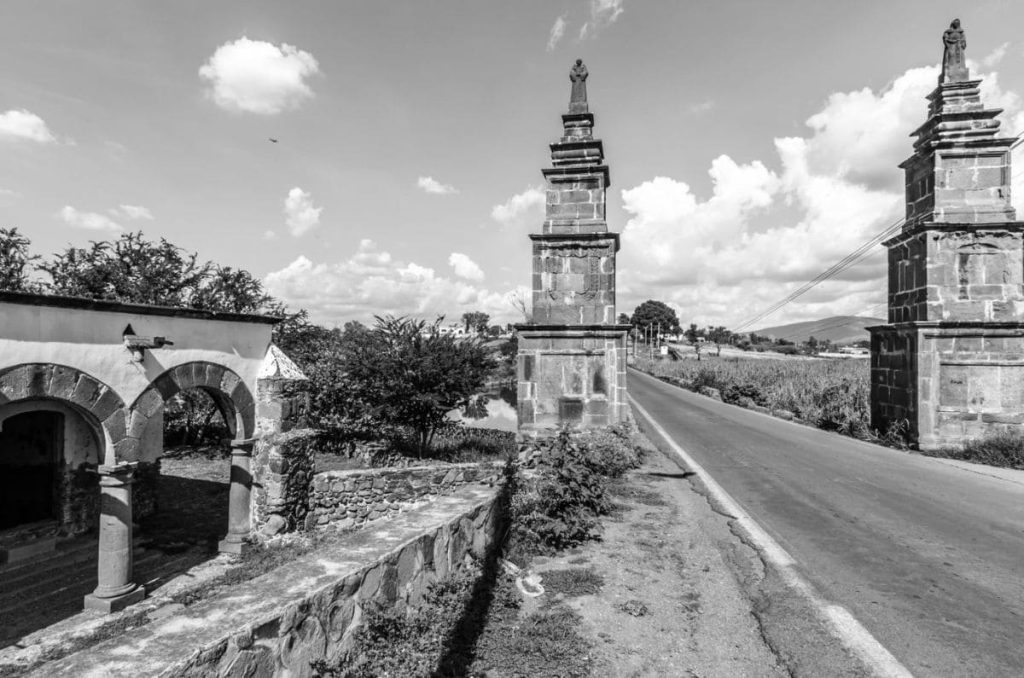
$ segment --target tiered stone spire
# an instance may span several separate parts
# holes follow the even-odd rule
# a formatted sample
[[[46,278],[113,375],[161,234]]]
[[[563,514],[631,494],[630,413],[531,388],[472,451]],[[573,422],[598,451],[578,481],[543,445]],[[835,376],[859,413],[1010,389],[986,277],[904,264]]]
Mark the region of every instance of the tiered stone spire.
[[[945,49],[938,87],[927,97],[930,103],[927,121],[913,133],[915,154],[899,166],[906,171],[907,208],[905,229],[911,229],[924,222],[979,223],[1014,221],[1017,215],[1010,201],[1010,147],[1015,139],[998,136],[1001,109],[986,109],[980,99],[980,80],[971,80],[963,55],[966,44],[959,21],[955,19],[943,38]]]
[[[588,71],[579,59],[569,73],[572,86],[568,112],[562,115],[563,135],[550,145],[552,166],[542,170],[547,185],[545,218],[540,233],[530,235],[533,245],[532,322],[519,326],[519,433],[530,436],[553,430],[564,424],[582,427],[604,426],[620,421],[625,415],[625,326],[615,325],[615,255],[619,248],[618,234],[609,231],[606,219],[606,193],[611,181],[601,141],[593,136],[594,116],[589,111],[586,86]]]
[[[971,80],[964,56],[967,41],[957,19],[943,35],[943,65],[937,88],[929,95],[928,120],[915,131],[914,155],[899,166],[906,171],[906,220],[901,233],[883,244],[889,249],[888,324],[872,328],[871,402],[873,427],[883,432],[894,426],[904,427],[911,441],[925,449],[957,444],[995,429],[1013,428],[1024,431],[1024,223],[1018,222],[1010,199],[1012,138],[999,136],[999,109],[986,109],[980,98],[980,80]]]

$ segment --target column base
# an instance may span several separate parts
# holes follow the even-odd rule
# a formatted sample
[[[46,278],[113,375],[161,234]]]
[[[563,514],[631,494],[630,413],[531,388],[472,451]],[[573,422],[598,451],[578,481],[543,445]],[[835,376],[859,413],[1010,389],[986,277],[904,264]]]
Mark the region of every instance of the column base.
[[[218,551],[221,553],[226,553],[240,555],[247,553],[252,550],[252,544],[246,541],[239,541],[226,538],[218,542]]]
[[[107,614],[117,612],[122,610],[129,606],[141,601],[146,597],[146,592],[144,586],[139,586],[126,593],[117,596],[106,598],[100,598],[93,594],[89,594],[84,597],[84,609],[91,610],[96,610]]]

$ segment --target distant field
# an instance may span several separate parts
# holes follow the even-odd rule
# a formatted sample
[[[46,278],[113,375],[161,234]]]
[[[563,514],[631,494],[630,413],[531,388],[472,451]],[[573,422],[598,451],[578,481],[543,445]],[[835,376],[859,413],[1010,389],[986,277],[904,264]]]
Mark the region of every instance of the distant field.
[[[717,389],[725,402],[743,404],[749,401],[772,410],[786,410],[802,420],[827,430],[834,430],[860,438],[870,438],[869,379],[869,364],[862,360],[821,360],[813,359],[728,357],[706,357],[700,361],[689,359],[678,361],[637,359],[637,368],[660,377],[667,377],[692,390],[708,387]]]

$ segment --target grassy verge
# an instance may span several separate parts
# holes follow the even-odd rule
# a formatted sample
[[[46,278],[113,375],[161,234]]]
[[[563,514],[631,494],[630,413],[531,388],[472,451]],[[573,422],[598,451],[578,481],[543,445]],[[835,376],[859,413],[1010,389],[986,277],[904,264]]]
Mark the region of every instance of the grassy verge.
[[[1024,470],[1024,438],[1021,434],[1005,431],[998,431],[984,437],[966,441],[962,447],[953,447],[932,451],[925,451],[921,453],[934,457],[954,459],[1013,469]]]
[[[602,519],[614,509],[609,490],[615,479],[640,463],[640,451],[625,427],[608,431],[571,435],[564,433],[531,458],[532,472],[524,475],[513,462],[508,465],[505,490],[508,529],[483,562],[474,563],[445,580],[432,585],[420,605],[405,610],[371,604],[363,612],[364,623],[356,635],[354,649],[336,664],[317,663],[316,674],[333,678],[365,678],[371,676],[455,676],[512,675],[546,678],[590,675],[592,659],[590,642],[580,633],[580,616],[563,602],[548,602],[530,609],[519,592],[515,567],[503,567],[501,557],[526,571],[535,556],[554,554],[600,536]],[[566,597],[596,592],[604,584],[600,577],[585,567],[545,573],[545,586]]]
[[[701,361],[687,360],[673,362],[638,358],[636,368],[663,380],[697,392],[709,393],[708,389],[714,389],[724,402],[754,409],[762,409],[787,419],[792,418],[825,430],[906,450],[905,427],[893,426],[887,431],[872,430],[870,426],[870,395],[869,366],[862,361],[808,360],[804,361],[727,358]]]

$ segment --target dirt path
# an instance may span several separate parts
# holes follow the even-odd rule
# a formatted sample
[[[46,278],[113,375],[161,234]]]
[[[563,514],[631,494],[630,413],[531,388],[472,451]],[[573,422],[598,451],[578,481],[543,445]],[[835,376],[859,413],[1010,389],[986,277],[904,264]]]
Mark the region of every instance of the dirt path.
[[[660,452],[651,450],[643,467],[632,473],[614,492],[621,510],[605,523],[604,539],[555,558],[536,558],[533,565],[548,592],[539,599],[562,599],[583,617],[581,632],[594,641],[594,676],[689,676],[733,678],[789,675],[764,642],[749,602],[733,572],[744,569],[732,567],[728,560],[743,557],[725,519],[712,511],[704,499],[692,489],[682,470]],[[591,594],[577,595],[586,588],[580,582],[591,582]]]

